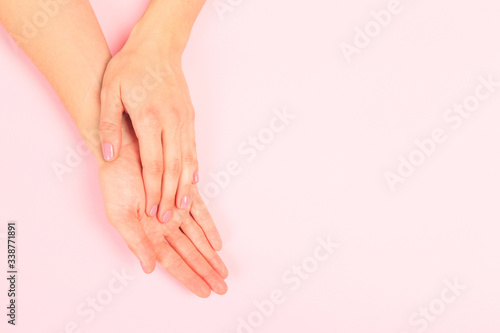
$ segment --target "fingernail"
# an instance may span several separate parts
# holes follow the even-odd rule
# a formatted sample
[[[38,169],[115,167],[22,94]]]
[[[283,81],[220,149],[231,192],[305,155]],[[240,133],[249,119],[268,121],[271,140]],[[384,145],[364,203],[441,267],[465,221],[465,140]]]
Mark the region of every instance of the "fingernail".
[[[163,223],[166,223],[170,220],[171,216],[171,211],[167,211],[167,212],[164,216],[162,220]]]
[[[102,145],[103,157],[107,162],[113,158],[113,146],[109,143],[103,143]]]
[[[199,181],[199,176],[198,171],[195,171],[193,177],[194,184],[197,184]]]
[[[144,273],[148,274],[147,273],[147,272],[143,264],[141,263],[143,262],[140,262],[141,266],[142,270],[143,268]]]
[[[189,198],[188,196],[184,196],[181,201],[181,203],[180,208],[183,209],[187,209],[188,207],[189,202]]]
[[[155,205],[151,210],[149,215],[152,216],[150,217],[156,216],[158,209],[158,205]]]

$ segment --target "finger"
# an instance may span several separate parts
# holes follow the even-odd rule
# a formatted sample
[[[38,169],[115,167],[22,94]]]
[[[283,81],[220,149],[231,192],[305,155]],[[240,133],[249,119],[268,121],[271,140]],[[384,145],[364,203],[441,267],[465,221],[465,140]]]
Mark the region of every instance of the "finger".
[[[99,131],[103,156],[105,161],[114,161],[119,154],[122,140],[122,134],[121,123],[123,111],[123,107],[120,94],[119,85],[105,84],[101,91],[101,109]]]
[[[167,241],[193,271],[199,275],[211,288],[214,292],[221,295],[227,293],[227,285],[217,272],[211,267],[205,259],[186,236],[177,228],[174,228],[171,232],[167,233],[165,237]]]
[[[181,175],[180,175],[176,199],[177,208],[187,210],[188,209],[190,202],[189,194],[194,181],[195,173],[198,169],[198,164],[195,144],[194,131],[194,127],[191,119],[181,133],[182,168]]]
[[[163,223],[167,223],[171,220],[175,203],[175,199],[181,170],[181,155],[179,139],[179,131],[178,127],[173,124],[168,125],[168,130],[163,133],[164,164],[165,166],[162,181],[162,187],[159,220]]]
[[[144,185],[146,196],[146,213],[150,216],[157,216],[159,201],[160,203],[161,191],[161,185],[163,170],[163,154],[161,138],[161,132],[156,128],[158,128],[156,123],[148,121],[141,121],[137,127],[136,125],[136,134],[138,138],[139,144],[140,155],[142,166]]]
[[[181,229],[186,236],[190,239],[192,243],[198,250],[203,256],[206,260],[217,272],[223,279],[227,278],[228,274],[228,270],[220,257],[214,250],[208,241],[203,231],[199,225],[189,216],[186,221],[182,224]]]
[[[222,240],[213,220],[207,208],[200,195],[196,186],[193,186],[191,194],[194,198],[191,208],[190,212],[194,219],[203,230],[204,233],[215,251],[220,251],[222,248]]]
[[[125,241],[128,247],[139,260],[144,272],[148,274],[154,271],[156,263],[155,251],[151,242],[144,230],[143,227],[138,220],[128,217],[119,220],[119,222],[111,223]]]
[[[156,252],[159,263],[167,272],[184,285],[192,292],[196,295],[202,298],[205,298],[209,296],[211,292],[210,288],[204,280],[193,271],[167,242],[163,241],[156,245]]]

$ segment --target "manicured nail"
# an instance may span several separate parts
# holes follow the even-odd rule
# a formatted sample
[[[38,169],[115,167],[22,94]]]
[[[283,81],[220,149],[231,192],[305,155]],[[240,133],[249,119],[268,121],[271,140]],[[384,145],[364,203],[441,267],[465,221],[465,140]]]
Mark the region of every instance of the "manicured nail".
[[[162,221],[163,223],[167,223],[170,220],[171,216],[171,211],[167,211],[167,212],[163,217]]]
[[[188,196],[184,196],[181,201],[180,208],[183,209],[187,209],[188,207],[189,202],[189,198]]]
[[[113,158],[113,146],[109,143],[103,143],[102,145],[103,157],[107,162]]]
[[[143,268],[144,273],[148,274],[147,273],[147,272],[143,264],[141,263],[143,262],[140,262],[141,266],[142,270]]]
[[[149,214],[151,217],[156,216],[158,209],[158,205],[156,205],[150,210],[150,214]]]
[[[193,176],[193,180],[194,184],[197,184],[199,181],[199,176],[198,171],[195,171]]]

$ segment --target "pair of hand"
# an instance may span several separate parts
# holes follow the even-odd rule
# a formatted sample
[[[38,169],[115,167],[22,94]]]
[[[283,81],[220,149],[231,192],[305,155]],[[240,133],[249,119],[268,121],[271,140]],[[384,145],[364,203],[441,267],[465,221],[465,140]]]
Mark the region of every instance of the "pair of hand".
[[[100,133],[104,162],[99,165],[99,176],[104,200],[107,219],[118,230],[130,249],[140,261],[144,271],[151,274],[157,262],[169,273],[200,297],[208,297],[212,290],[218,294],[223,294],[228,290],[224,279],[229,275],[226,267],[217,253],[222,247],[221,239],[212,219],[197,189],[198,169],[194,136],[194,110],[182,71],[181,54],[175,50],[163,50],[157,42],[144,37],[134,30],[123,49],[109,62],[104,76],[101,94],[101,104]]]

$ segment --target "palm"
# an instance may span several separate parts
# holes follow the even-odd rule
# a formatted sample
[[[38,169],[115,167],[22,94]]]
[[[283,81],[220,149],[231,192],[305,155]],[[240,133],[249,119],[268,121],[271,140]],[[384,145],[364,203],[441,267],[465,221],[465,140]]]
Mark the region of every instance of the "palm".
[[[153,271],[157,260],[161,266],[198,296],[207,297],[212,289],[217,293],[222,294],[226,292],[227,286],[223,280],[227,275],[227,270],[222,261],[213,248],[220,248],[217,231],[195,187],[193,191],[195,199],[191,208],[191,214],[180,211],[175,211],[171,222],[164,224],[160,223],[156,217],[150,217],[145,214],[145,194],[137,138],[128,140],[124,140],[119,157],[113,163],[104,163],[99,169],[99,177],[104,200],[107,219],[118,231],[124,239],[131,250],[139,259],[147,272]]]

